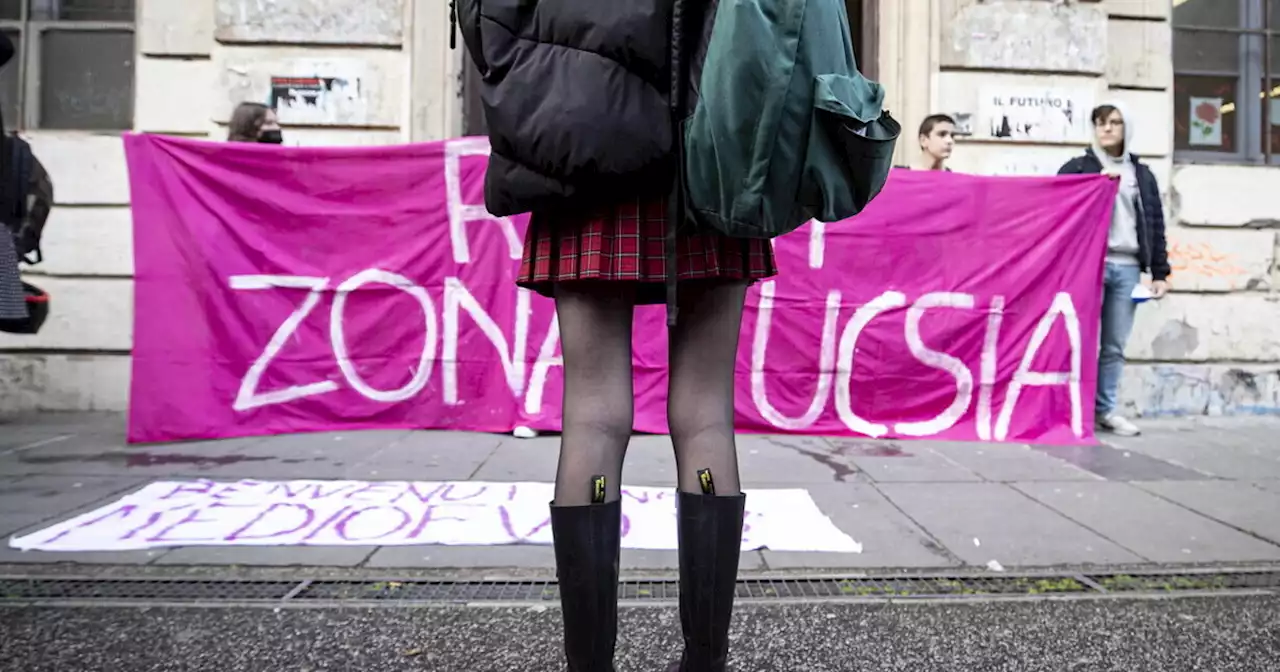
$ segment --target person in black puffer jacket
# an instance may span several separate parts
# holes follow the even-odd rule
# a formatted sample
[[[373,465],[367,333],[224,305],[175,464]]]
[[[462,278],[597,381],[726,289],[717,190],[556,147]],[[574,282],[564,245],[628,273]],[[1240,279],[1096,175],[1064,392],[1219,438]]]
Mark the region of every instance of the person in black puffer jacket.
[[[686,227],[674,191],[679,150],[677,123],[693,106],[697,94],[688,83],[697,81],[717,3],[680,0],[557,0],[457,0],[455,19],[482,78],[481,95],[492,149],[485,187],[486,208],[496,216],[531,212],[518,284],[555,299],[564,361],[563,432],[551,514],[569,669],[574,672],[612,671],[616,635],[621,469],[633,426],[632,329],[634,306],[669,301],[668,274],[678,279],[678,319],[668,334],[644,334],[644,338],[670,338],[668,420],[677,463],[681,617],[685,647],[677,672],[724,671],[745,504],[740,486],[734,435],[734,372],[742,311],[748,284],[776,273],[770,241],[737,239]]]

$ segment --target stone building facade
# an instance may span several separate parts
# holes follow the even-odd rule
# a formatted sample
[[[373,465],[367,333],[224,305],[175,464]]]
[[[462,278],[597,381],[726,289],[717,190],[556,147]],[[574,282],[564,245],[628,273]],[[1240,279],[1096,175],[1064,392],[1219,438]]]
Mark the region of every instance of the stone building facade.
[[[1280,98],[1266,104],[1280,88],[1280,36],[1265,31],[1280,27],[1280,0],[846,0],[863,69],[887,86],[889,107],[907,129],[899,150],[904,163],[915,149],[913,128],[927,113],[952,113],[966,132],[952,161],[955,170],[993,174],[1048,174],[1088,144],[1088,110],[1103,99],[1122,99],[1137,117],[1133,148],[1152,165],[1166,193],[1176,293],[1141,309],[1123,397],[1130,410],[1150,415],[1217,413],[1280,413],[1280,209],[1272,200],[1280,191]],[[129,190],[120,136],[125,129],[221,140],[233,105],[244,100],[281,100],[287,144],[364,145],[432,140],[482,130],[461,53],[449,49],[448,0],[15,0],[0,3],[0,28],[16,39],[22,55],[0,74],[6,125],[20,128],[54,177],[59,202],[46,232],[47,260],[32,277],[53,296],[53,316],[38,338],[0,335],[0,410],[121,410],[127,404],[133,306]]]

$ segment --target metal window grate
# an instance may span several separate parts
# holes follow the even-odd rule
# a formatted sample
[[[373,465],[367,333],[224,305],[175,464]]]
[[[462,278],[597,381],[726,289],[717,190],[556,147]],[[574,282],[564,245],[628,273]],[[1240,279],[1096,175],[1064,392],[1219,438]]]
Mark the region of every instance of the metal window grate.
[[[257,602],[319,605],[333,603],[446,604],[509,602],[557,602],[557,584],[551,580],[500,580],[466,581],[407,579],[362,580],[320,579],[300,581],[242,579],[114,578],[0,577],[0,603],[119,602],[196,602],[204,604]],[[744,600],[889,599],[1121,594],[1203,591],[1280,590],[1280,570],[1250,571],[1163,573],[1114,573],[1010,575],[985,575],[975,574],[793,578],[742,578],[737,585],[737,597]],[[626,601],[667,602],[678,599],[678,580],[624,580],[619,587],[619,598]]]
[[[55,21],[131,22],[135,20],[135,0],[30,0],[30,18],[34,20]]]

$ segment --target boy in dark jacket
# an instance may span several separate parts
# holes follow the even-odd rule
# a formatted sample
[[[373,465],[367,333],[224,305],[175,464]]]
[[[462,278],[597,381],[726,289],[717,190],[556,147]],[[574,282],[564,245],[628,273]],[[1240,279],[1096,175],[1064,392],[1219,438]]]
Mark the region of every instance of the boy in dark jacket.
[[[1133,130],[1132,118],[1121,103],[1114,102],[1097,106],[1091,116],[1095,133],[1093,147],[1063,165],[1058,174],[1104,173],[1118,177],[1120,184],[1109,232],[1105,271],[1096,409],[1097,429],[1125,436],[1133,436],[1141,433],[1135,425],[1116,411],[1118,389],[1124,366],[1124,349],[1132,328],[1137,304],[1133,295],[1141,280],[1141,274],[1146,271],[1152,275],[1151,294],[1158,299],[1167,292],[1170,269],[1167,257],[1164,219],[1158,184],[1150,169],[1128,150]]]

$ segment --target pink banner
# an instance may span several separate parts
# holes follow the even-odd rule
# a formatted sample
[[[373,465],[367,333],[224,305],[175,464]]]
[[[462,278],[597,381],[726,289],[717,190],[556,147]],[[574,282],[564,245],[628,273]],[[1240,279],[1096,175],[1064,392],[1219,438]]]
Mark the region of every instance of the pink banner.
[[[136,285],[130,441],[144,442],[358,428],[423,428],[507,432],[519,426],[555,431],[560,418],[561,364],[553,302],[515,287],[524,220],[489,217],[481,195],[488,143],[474,138],[408,146],[316,149],[215,143],[134,134],[126,138],[135,233]],[[748,300],[738,361],[737,423],[740,431],[1065,443],[1091,442],[1101,275],[1114,183],[1105,177],[1001,178],[897,170],[867,212],[842,223],[809,226],[775,242],[780,275],[755,287]],[[636,319],[636,430],[665,432],[666,344],[662,307],[645,307]]]

